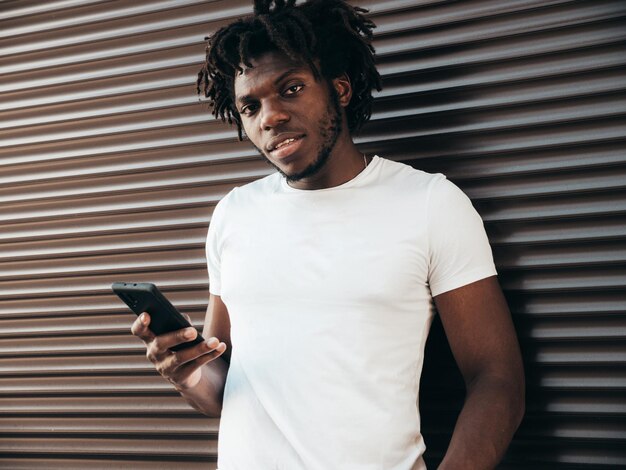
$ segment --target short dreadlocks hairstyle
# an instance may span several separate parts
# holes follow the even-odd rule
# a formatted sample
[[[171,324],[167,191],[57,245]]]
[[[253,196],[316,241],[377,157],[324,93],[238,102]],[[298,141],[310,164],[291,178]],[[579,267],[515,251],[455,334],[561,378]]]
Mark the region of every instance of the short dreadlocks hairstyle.
[[[234,92],[235,75],[242,72],[242,64],[251,68],[251,60],[266,52],[277,51],[284,54],[292,60],[307,64],[317,79],[323,78],[329,81],[345,73],[349,77],[353,91],[352,99],[346,109],[348,126],[351,133],[356,133],[371,116],[372,99],[372,89],[382,90],[381,78],[374,63],[374,49],[371,43],[375,24],[363,15],[369,10],[352,6],[341,0],[311,0],[295,6],[295,0],[255,0],[253,14],[221,28],[211,36],[204,38],[207,42],[205,62],[198,74],[197,85],[198,95],[203,90],[215,117],[237,125],[239,139],[242,140],[242,125],[240,115],[235,105]]]

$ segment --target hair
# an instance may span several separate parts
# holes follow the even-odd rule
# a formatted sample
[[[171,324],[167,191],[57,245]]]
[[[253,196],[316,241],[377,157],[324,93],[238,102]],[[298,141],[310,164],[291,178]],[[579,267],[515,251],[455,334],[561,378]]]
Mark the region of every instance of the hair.
[[[251,68],[251,60],[267,52],[276,51],[295,61],[308,64],[316,79],[323,78],[329,82],[345,73],[351,82],[353,94],[350,102],[346,108],[348,127],[351,133],[356,133],[371,116],[372,99],[372,89],[382,90],[382,83],[374,61],[374,48],[371,43],[375,24],[363,15],[369,10],[349,5],[342,0],[309,0],[304,4],[295,5],[295,0],[255,0],[253,14],[221,28],[211,36],[204,38],[207,42],[205,62],[198,74],[197,85],[198,95],[203,90],[215,117],[237,125],[239,139],[242,140],[242,127],[241,118],[235,105],[234,92],[235,74],[243,72],[242,64]]]

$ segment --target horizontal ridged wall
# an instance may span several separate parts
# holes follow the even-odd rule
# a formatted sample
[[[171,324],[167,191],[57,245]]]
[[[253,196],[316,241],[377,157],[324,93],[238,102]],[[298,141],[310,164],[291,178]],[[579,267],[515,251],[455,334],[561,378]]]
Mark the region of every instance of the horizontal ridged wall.
[[[154,281],[200,328],[209,296],[203,244],[214,205],[234,186],[244,184],[272,172],[247,143],[237,143],[235,131],[215,121],[196,95],[195,78],[204,55],[204,36],[252,9],[248,1],[60,1],[0,3],[0,468],[215,468],[218,421],[198,415],[147,362],[142,344],[128,333],[134,317],[109,291],[110,282],[122,280]],[[626,465],[626,242],[626,4],[622,1],[446,1],[370,0],[353,3],[367,7],[377,25],[375,44],[385,89],[377,94],[372,120],[356,140],[362,149],[433,172],[443,172],[466,191],[483,216],[523,348],[528,384],[527,415],[501,468],[607,468]],[[463,386],[438,324],[429,341],[421,397],[429,467],[443,456],[463,397]]]

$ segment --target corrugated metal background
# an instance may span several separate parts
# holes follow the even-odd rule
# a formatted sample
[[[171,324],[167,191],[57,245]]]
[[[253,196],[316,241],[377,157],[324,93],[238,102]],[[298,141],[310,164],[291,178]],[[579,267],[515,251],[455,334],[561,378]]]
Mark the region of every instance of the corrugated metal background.
[[[204,54],[203,36],[251,9],[249,1],[56,1],[2,1],[0,12],[0,468],[215,468],[217,421],[200,416],[182,400],[145,359],[143,346],[128,333],[134,317],[108,290],[112,280],[155,281],[200,327],[209,295],[203,245],[213,206],[230,189],[272,172],[246,143],[236,143],[235,132],[214,121],[195,95],[195,78]],[[528,374],[528,412],[502,468],[599,468],[626,465],[626,216],[626,1],[454,1],[362,0],[378,24],[375,43],[386,88],[377,97],[373,119],[358,139],[363,150],[408,163],[424,170],[444,172],[470,195],[486,222],[504,288],[519,331]],[[462,397],[462,385],[437,324],[429,341],[422,400],[429,463],[433,465],[445,450]]]

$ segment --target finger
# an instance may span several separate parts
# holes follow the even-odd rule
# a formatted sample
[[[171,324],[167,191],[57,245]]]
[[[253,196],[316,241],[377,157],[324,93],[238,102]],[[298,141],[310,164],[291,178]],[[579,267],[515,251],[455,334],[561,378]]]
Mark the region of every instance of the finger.
[[[158,357],[154,357],[158,366],[159,373],[166,378],[175,382],[186,379],[197,367],[186,368],[185,366],[192,363],[200,358],[204,356],[213,354],[214,357],[222,353],[225,345],[216,338],[211,338],[210,340],[182,350],[168,353]],[[160,354],[150,348],[150,354]],[[201,360],[200,364],[204,363]]]
[[[150,320],[150,315],[144,312],[136,318],[131,327],[131,333],[136,336],[137,336],[145,342],[149,342],[153,340],[155,336],[149,328]]]
[[[190,316],[191,315],[189,315],[185,313],[183,313],[184,316],[188,322],[190,326],[193,326],[193,322]]]
[[[217,338],[213,337],[208,340],[191,347],[181,350],[175,352],[172,361],[174,368],[178,368],[202,356],[212,352],[218,349],[219,345],[222,344]]]
[[[221,356],[226,351],[226,343],[220,342],[216,347],[201,355],[187,362],[183,363],[178,366],[173,374],[176,377],[186,377],[192,374],[197,369]]]
[[[173,347],[183,343],[188,342],[196,338],[198,334],[197,330],[193,327],[188,327],[160,335],[155,338],[153,343],[157,354],[162,354],[169,351],[168,350]]]

